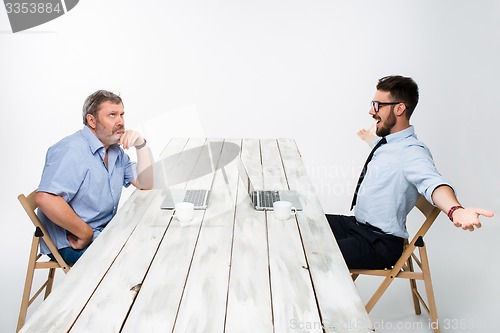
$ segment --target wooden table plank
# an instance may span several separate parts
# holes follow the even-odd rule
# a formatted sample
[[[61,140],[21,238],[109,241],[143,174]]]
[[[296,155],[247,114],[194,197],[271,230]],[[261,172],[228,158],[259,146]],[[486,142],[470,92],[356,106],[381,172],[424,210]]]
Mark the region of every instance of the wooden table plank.
[[[230,277],[225,332],[257,333],[273,332],[270,283],[268,265],[266,213],[257,211],[253,207],[248,192],[240,178],[239,180],[237,205],[236,209]],[[251,155],[260,159],[260,149],[258,140],[244,140],[242,147],[242,155],[247,162]]]
[[[221,168],[216,171],[211,197],[211,203],[206,211],[183,296],[173,332],[222,332],[224,328],[231,248],[236,197],[236,191],[229,192],[227,185],[235,190],[238,179],[238,174],[236,160],[225,166],[225,178]],[[224,155],[229,153],[224,146],[221,157],[224,160]]]
[[[193,220],[188,223],[181,224],[176,218],[172,220],[156,256],[124,326],[122,332],[171,332],[173,328],[186,281],[204,213],[203,211],[196,211]]]
[[[244,139],[244,145],[245,149],[242,150],[241,155],[241,159],[246,167],[248,174],[255,189],[263,189],[264,185],[262,173],[262,168],[260,146],[260,140],[256,139]]]
[[[218,166],[221,157],[224,140],[217,138],[210,138],[205,141],[196,164],[191,173],[189,183],[187,184],[187,188],[196,189],[210,189],[214,180],[215,170]]]
[[[269,254],[274,323],[276,332],[287,332],[296,327],[301,331],[314,332],[323,332],[321,325],[308,325],[312,323],[321,323],[312,284],[303,250],[297,223],[294,217],[284,221],[275,220],[272,212],[267,212]],[[265,189],[288,189],[288,185],[284,174],[282,162],[276,140],[261,140],[261,149],[264,177]],[[301,327],[307,327],[307,330],[302,330]]]
[[[205,211],[196,211],[193,221],[181,223],[176,219],[172,220],[163,240],[153,261],[151,267],[123,328],[122,332],[147,332],[172,331],[186,281],[202,221]],[[189,181],[186,187],[210,187],[214,174],[210,173]],[[211,153],[214,162],[217,163],[222,152],[215,149]],[[202,158],[196,164],[194,171],[206,168],[205,162]],[[184,148],[192,149],[202,142],[190,140],[190,144]],[[222,142],[222,140],[212,139],[202,143],[206,146],[213,142]]]
[[[160,157],[166,157],[172,155],[172,151],[174,151],[179,152],[183,150],[182,147],[188,142],[189,138],[183,138],[177,137],[175,138],[170,138],[169,142],[165,145],[165,147],[160,154]]]
[[[64,280],[40,306],[23,327],[21,332],[67,332],[76,320],[112,263],[120,252],[141,218],[147,210],[154,194],[150,191],[135,191],[113,219],[64,278]],[[117,220],[128,223],[113,223]]]
[[[294,141],[290,139],[279,139],[279,145],[290,188],[301,192],[301,202],[304,208],[302,212],[298,212],[297,218],[310,272],[314,285],[324,327],[326,332],[337,332],[341,329],[359,332],[371,332],[373,327],[356,290],[334,237],[331,231],[319,201],[310,182],[302,159]]]
[[[198,164],[197,163],[205,148],[206,150],[206,139],[202,138],[190,138],[187,142],[182,151],[175,155],[177,158],[174,165],[169,171],[167,175],[167,184],[171,184],[171,187],[178,188],[186,188],[188,184],[192,182],[192,175]]]
[[[262,168],[264,187],[264,189],[271,189],[288,190],[288,186],[282,163],[280,156],[280,152],[276,140],[266,139],[268,140],[260,140],[261,150]]]
[[[119,332],[123,323],[148,271],[151,262],[163,237],[171,218],[172,212],[159,209],[162,199],[158,190],[152,190],[155,194],[150,203],[151,208],[142,217],[137,227],[130,237],[119,255],[88,302],[72,328],[71,332]]]
[[[154,174],[154,188],[165,188],[170,185],[168,182],[168,175],[175,166],[177,159],[179,156],[174,154],[181,152],[189,140],[186,138],[172,138],[167,145],[163,150],[158,160],[154,164],[153,168]]]

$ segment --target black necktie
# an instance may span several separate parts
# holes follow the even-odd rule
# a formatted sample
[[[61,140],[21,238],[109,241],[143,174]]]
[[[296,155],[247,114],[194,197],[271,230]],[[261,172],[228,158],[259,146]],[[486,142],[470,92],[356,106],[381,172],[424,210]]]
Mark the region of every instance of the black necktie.
[[[358,191],[363,180],[367,170],[367,166],[373,157],[375,151],[382,145],[388,142],[384,136],[375,146],[370,153],[366,161],[362,170],[359,178],[357,184],[353,198],[351,206],[351,210],[352,210],[356,203]]]

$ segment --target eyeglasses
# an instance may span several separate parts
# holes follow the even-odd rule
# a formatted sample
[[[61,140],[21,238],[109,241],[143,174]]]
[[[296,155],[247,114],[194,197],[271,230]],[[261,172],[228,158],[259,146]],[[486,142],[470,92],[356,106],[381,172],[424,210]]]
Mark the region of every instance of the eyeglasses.
[[[372,101],[371,103],[373,108],[376,113],[378,113],[381,106],[388,105],[395,105],[400,103],[402,102],[384,102]]]

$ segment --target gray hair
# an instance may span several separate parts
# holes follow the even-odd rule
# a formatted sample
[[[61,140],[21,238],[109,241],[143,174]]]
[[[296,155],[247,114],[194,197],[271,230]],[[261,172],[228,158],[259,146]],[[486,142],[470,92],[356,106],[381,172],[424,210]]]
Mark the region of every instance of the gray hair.
[[[87,126],[87,120],[86,115],[90,114],[96,117],[100,107],[101,103],[108,101],[114,104],[124,104],[120,96],[112,92],[104,90],[98,90],[87,97],[84,103],[83,108],[82,117],[83,115],[83,124]]]

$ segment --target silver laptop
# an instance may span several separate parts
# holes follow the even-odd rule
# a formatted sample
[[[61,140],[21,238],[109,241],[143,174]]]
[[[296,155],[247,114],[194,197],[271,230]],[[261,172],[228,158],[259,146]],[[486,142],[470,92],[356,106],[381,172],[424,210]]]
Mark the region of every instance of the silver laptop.
[[[206,189],[177,189],[167,189],[166,196],[161,205],[161,209],[173,209],[176,203],[183,202],[190,202],[194,204],[194,209],[201,210],[206,209],[208,205],[208,201],[210,194],[210,190]]]
[[[256,210],[273,210],[273,203],[276,201],[287,201],[291,202],[293,207],[294,207],[298,210],[302,210],[302,208],[298,193],[296,191],[288,190],[255,190],[248,173],[246,167],[240,157],[238,163],[238,167],[240,176],[242,180],[250,197],[251,201],[253,205]]]

